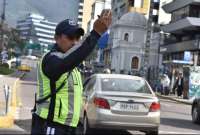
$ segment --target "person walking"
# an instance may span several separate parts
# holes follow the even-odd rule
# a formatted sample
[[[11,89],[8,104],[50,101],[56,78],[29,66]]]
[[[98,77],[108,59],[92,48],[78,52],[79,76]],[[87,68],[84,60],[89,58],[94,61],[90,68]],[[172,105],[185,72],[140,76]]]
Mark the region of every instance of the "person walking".
[[[162,87],[161,90],[161,94],[168,95],[169,93],[170,80],[168,76],[169,75],[163,74],[163,76],[161,78],[161,83]]]
[[[177,96],[180,97],[182,96],[183,90],[184,81],[182,73],[179,73],[179,75],[175,84],[175,86],[177,89]]]
[[[94,26],[89,36],[85,39],[83,43],[79,45],[76,43],[79,41],[80,37],[84,35],[84,31],[82,28],[78,27],[77,23],[72,20],[68,19],[61,22],[57,25],[55,32],[55,39],[56,43],[51,51],[44,55],[38,65],[38,89],[36,97],[36,103],[32,113],[32,125],[31,134],[36,135],[34,134],[61,135],[73,135],[77,133],[77,128],[79,121],[80,113],[82,105],[82,91],[83,87],[80,73],[77,68],[82,61],[92,52],[96,45],[98,40],[104,32],[106,32],[111,23],[111,19],[112,15],[111,10],[103,10],[101,14],[98,19],[94,22]]]

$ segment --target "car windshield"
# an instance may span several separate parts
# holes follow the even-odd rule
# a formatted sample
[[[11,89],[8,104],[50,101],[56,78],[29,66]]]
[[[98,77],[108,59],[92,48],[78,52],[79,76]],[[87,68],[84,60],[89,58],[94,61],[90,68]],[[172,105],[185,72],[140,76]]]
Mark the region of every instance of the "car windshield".
[[[142,93],[151,94],[150,88],[149,87],[146,82],[146,81],[139,79],[138,80],[132,79],[116,78],[103,78],[101,81],[102,90],[105,91],[114,91],[129,92],[133,92]]]

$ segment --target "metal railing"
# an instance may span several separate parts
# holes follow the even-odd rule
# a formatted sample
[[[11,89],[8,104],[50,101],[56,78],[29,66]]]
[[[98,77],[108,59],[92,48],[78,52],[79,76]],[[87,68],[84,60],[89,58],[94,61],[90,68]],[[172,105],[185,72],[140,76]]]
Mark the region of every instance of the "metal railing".
[[[10,108],[9,107],[10,103],[11,105],[11,89],[6,83],[3,87],[3,89],[0,89],[0,98],[1,96],[0,101],[0,116],[3,116],[8,114]]]

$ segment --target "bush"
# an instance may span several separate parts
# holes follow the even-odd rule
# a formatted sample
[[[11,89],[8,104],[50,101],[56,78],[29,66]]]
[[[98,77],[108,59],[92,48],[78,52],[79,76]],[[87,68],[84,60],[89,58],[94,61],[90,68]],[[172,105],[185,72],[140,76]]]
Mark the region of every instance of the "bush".
[[[0,67],[2,67],[9,68],[9,64],[5,63],[4,63],[0,65]]]
[[[4,75],[8,75],[14,72],[14,70],[8,68],[1,65],[0,66],[0,74]]]

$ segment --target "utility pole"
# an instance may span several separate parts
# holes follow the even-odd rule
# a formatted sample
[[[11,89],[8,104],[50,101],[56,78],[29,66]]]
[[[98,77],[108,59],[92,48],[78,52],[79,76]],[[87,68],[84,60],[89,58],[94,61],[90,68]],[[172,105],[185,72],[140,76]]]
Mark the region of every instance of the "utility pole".
[[[150,51],[151,37],[152,29],[153,17],[154,1],[155,0],[150,0],[150,6],[148,19],[147,26],[146,42],[145,44],[144,55],[143,61],[144,65],[143,64],[144,68],[144,75],[147,79],[148,68],[150,63],[149,64]]]
[[[0,53],[2,51],[4,44],[4,38],[3,40],[4,36],[4,29],[5,15],[6,1],[7,0],[3,0],[2,7],[1,21],[1,22],[0,26],[1,24],[0,29],[1,33],[0,34]]]

